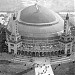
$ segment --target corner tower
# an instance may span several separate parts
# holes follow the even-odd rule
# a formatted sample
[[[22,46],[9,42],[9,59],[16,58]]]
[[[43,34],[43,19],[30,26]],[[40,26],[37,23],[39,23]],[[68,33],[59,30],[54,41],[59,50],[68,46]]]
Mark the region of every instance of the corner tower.
[[[64,22],[64,32],[60,37],[60,38],[59,42],[60,46],[61,49],[65,51],[63,52],[67,55],[72,53],[73,41],[73,37],[72,37],[70,32],[70,28],[69,23],[70,25],[69,20],[69,15],[67,14],[65,19]]]
[[[14,13],[10,19],[9,24],[9,25],[12,24],[11,27],[12,27],[11,30],[11,36],[10,34],[8,41],[7,39],[8,46],[8,50],[10,53],[17,54],[17,50],[22,46],[21,37],[18,32],[18,27],[15,14]]]

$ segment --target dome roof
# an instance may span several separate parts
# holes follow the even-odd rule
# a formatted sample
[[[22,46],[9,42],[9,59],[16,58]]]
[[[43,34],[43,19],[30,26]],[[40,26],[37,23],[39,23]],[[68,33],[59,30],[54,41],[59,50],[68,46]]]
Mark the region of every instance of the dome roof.
[[[56,18],[53,13],[54,12],[50,10],[50,11],[46,8],[42,6],[38,5],[33,5],[31,6],[30,6],[26,8],[25,7],[22,11],[21,9],[20,16],[20,21],[22,21],[28,23],[50,23],[55,21],[56,19]]]
[[[18,30],[21,35],[22,36],[29,37],[33,37],[38,38],[36,37],[41,38],[45,38],[52,37],[58,34],[58,33],[61,34],[60,32],[63,31],[64,25],[64,20],[56,13],[46,8],[39,5],[38,6],[39,10],[37,12],[37,7],[36,9],[35,5],[33,5],[28,7],[27,7],[18,12],[17,19],[18,26]]]

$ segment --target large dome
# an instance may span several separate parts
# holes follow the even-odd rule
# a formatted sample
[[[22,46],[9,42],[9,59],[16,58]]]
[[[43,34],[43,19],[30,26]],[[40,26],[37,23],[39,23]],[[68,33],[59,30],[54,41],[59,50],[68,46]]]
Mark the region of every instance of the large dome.
[[[34,5],[30,6],[22,10],[20,16],[20,20],[24,22],[31,23],[47,23],[52,22],[56,20],[56,18],[53,13],[54,12],[50,11],[46,8],[38,5],[36,6],[37,5]]]
[[[20,11],[19,12],[17,18],[18,22],[18,26],[19,32],[22,36],[31,37],[44,37],[42,38],[47,37],[52,37],[54,34],[57,35],[57,33],[61,32],[63,29],[64,25],[64,21],[63,20],[58,14],[51,10],[46,8],[47,7],[44,7],[39,5],[35,6],[37,5],[33,5],[28,7],[27,7],[23,9]]]

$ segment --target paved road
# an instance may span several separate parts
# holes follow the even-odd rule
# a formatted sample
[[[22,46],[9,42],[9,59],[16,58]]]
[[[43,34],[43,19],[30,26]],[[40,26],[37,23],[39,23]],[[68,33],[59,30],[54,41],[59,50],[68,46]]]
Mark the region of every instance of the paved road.
[[[75,53],[70,56],[68,57],[63,57],[60,59],[53,60],[49,60],[52,66],[53,65],[58,64],[67,63],[75,60]],[[26,73],[32,70],[33,70],[33,68],[29,68],[29,69],[23,71],[15,74],[16,75],[21,75]],[[14,61],[18,60],[16,61],[26,62],[27,59],[20,59],[18,58],[14,60]],[[49,57],[47,60],[50,59]],[[36,58],[39,59],[40,59],[40,58]],[[41,60],[42,60],[43,59],[41,59]]]

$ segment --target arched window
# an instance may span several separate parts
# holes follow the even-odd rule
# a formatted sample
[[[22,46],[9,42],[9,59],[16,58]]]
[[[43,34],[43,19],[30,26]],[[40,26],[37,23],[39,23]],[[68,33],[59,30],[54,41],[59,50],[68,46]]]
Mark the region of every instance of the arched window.
[[[56,55],[58,55],[58,52],[56,51],[53,53]]]
[[[39,57],[39,52],[36,52],[36,56]]]
[[[17,54],[20,55],[20,50],[17,50]]]
[[[61,53],[60,49],[58,52],[58,55],[62,54]]]
[[[35,52],[32,52],[32,56],[35,57]]]

